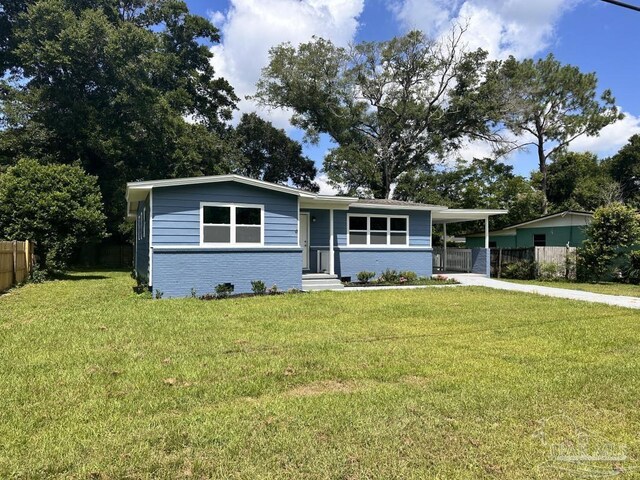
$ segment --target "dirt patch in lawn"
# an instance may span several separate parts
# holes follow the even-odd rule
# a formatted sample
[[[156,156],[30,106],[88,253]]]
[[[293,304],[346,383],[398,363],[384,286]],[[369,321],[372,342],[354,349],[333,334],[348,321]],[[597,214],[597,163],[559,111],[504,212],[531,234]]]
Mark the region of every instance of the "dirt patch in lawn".
[[[285,392],[286,396],[300,397],[320,395],[330,393],[351,393],[357,391],[359,391],[371,386],[371,382],[346,381],[328,380],[323,380],[299,386]]]

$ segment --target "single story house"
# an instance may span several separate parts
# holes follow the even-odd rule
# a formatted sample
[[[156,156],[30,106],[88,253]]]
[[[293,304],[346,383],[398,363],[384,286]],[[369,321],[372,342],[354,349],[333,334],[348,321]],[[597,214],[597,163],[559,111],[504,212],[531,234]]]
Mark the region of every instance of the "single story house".
[[[585,239],[585,227],[591,223],[594,214],[588,212],[567,210],[562,212],[544,216],[495,231],[491,231],[489,235],[489,244],[491,248],[521,248],[539,246],[566,246],[575,247],[580,246]],[[483,245],[485,240],[485,233],[477,233],[466,236],[466,247],[477,247]]]
[[[379,200],[319,194],[237,175],[223,175],[134,182],[127,184],[128,219],[135,220],[135,274],[152,289],[161,291],[164,297],[179,297],[212,293],[217,284],[230,284],[236,293],[251,292],[251,281],[261,280],[269,287],[275,284],[280,290],[342,286],[339,279],[355,279],[358,272],[365,270],[380,273],[386,269],[411,270],[422,276],[432,276],[432,225],[436,223],[485,220],[487,234],[489,216],[506,212],[502,210],[455,210],[440,206],[388,200]],[[474,272],[487,274],[489,270],[488,239],[485,245],[474,250]]]

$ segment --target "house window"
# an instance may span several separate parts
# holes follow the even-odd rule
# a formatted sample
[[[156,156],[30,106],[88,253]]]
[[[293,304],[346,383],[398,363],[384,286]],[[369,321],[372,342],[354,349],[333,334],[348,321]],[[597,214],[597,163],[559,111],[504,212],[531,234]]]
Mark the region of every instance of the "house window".
[[[263,221],[263,205],[227,205],[203,203],[201,215],[202,226],[201,243],[206,244],[239,245],[262,245]]]
[[[399,245],[406,246],[408,243],[408,216],[361,215],[348,215],[348,245],[369,245],[373,246],[384,245]]]
[[[534,234],[533,243],[534,241],[534,246],[538,247],[542,247],[546,246],[546,235],[544,234]]]

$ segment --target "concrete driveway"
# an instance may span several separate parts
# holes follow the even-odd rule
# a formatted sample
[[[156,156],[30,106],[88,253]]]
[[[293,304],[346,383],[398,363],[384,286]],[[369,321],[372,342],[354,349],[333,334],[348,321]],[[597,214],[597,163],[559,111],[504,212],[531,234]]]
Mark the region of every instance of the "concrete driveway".
[[[534,285],[519,284],[488,278],[484,275],[468,274],[445,274],[446,277],[455,279],[463,285],[478,286],[513,291],[538,294],[553,297],[597,303],[601,303],[628,308],[640,309],[640,298],[624,296],[609,295],[568,289]]]

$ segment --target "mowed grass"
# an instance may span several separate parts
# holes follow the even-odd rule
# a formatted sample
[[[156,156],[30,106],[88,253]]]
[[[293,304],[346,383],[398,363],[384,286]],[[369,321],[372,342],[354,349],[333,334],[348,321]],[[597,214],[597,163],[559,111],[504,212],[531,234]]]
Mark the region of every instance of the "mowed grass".
[[[153,301],[135,296],[128,273],[78,273],[73,279],[25,286],[0,298],[0,478],[445,478],[576,478],[546,466],[554,440],[573,436],[569,427],[541,434],[546,419],[568,419],[598,438],[624,446],[628,459],[611,467],[632,468],[640,458],[640,314],[636,311],[538,296],[465,287],[363,292],[328,292],[207,302],[191,299]]]
[[[562,281],[557,281],[521,280],[512,280],[500,279],[507,281],[516,283],[534,285],[551,287],[591,292],[601,294],[615,295],[622,296],[640,297],[640,285],[634,285],[610,282],[592,283],[585,283]]]

